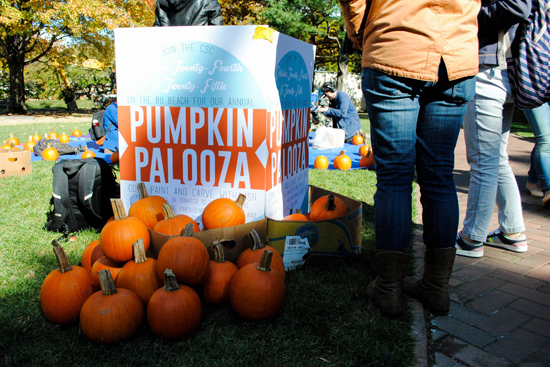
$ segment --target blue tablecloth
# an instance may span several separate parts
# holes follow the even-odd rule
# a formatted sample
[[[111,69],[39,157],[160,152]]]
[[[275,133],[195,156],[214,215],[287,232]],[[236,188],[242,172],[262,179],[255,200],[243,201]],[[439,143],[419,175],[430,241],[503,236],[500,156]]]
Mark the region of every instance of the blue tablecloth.
[[[316,158],[321,155],[325,156],[329,161],[329,165],[328,169],[335,169],[333,165],[334,158],[339,155],[342,150],[345,150],[347,155],[350,157],[352,164],[351,169],[365,169],[361,167],[360,168],[359,164],[361,157],[358,153],[360,146],[354,145],[345,142],[343,147],[321,150],[312,148],[311,140],[314,133],[310,131],[309,138],[309,168],[312,169],[314,168],[314,163]],[[375,169],[373,167],[368,169]]]

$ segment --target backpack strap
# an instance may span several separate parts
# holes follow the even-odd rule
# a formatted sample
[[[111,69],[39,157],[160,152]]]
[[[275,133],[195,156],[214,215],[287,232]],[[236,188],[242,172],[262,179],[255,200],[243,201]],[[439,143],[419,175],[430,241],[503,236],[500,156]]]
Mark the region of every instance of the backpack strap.
[[[70,216],[67,208],[71,208],[70,197],[69,199],[68,177],[65,171],[65,165],[68,161],[62,161],[55,164],[52,168],[54,180],[53,181],[53,189],[52,196],[50,203],[53,207],[48,215],[50,220],[44,225],[44,229],[51,231],[57,231],[67,233],[69,233],[69,227],[66,222]]]
[[[82,160],[84,165],[79,175],[78,196],[78,201],[82,203],[87,213],[86,217],[93,223],[97,223],[103,219],[101,215],[95,211],[92,204],[92,200],[94,193],[94,185],[97,174],[100,174],[100,168],[99,164],[95,158],[87,158]]]

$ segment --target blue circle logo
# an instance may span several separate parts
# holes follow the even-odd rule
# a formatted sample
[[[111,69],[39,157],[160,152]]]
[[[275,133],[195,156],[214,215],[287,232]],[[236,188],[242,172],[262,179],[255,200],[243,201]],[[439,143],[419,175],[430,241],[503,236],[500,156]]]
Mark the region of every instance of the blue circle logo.
[[[315,225],[309,224],[308,224],[300,226],[296,231],[294,235],[299,236],[302,238],[306,238],[308,239],[308,243],[311,249],[313,249],[317,244],[319,240],[319,228]]]

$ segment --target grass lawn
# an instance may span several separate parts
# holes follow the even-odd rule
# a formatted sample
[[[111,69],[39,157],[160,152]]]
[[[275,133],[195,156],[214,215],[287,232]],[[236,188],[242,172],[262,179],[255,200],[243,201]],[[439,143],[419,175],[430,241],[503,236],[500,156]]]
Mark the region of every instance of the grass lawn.
[[[40,287],[46,275],[58,267],[50,243],[60,235],[43,230],[52,188],[52,162],[39,161],[32,163],[32,175],[0,179],[0,201],[3,205],[3,214],[0,218],[0,353],[0,365],[7,366],[239,366],[414,366],[414,341],[410,331],[411,315],[408,307],[402,318],[386,319],[365,297],[365,287],[375,276],[373,265],[373,197],[375,189],[375,173],[367,170],[341,171],[310,171],[310,183],[342,194],[363,201],[362,254],[344,258],[314,258],[300,269],[288,272],[286,280],[286,297],[282,311],[274,319],[258,322],[246,321],[236,315],[229,306],[216,307],[204,305],[201,325],[191,336],[172,342],[155,337],[144,322],[136,336],[128,341],[114,345],[101,345],[90,342],[81,331],[78,324],[61,326],[52,324],[44,317],[39,304]],[[6,139],[10,132],[22,139],[37,131],[42,135],[50,129],[62,132],[76,127],[86,132],[91,122],[70,122],[51,124],[26,123],[19,125],[0,125],[0,139]],[[87,230],[77,233],[76,241],[63,243],[71,264],[78,264],[85,245],[99,237],[98,233]],[[367,122],[363,120],[364,130],[368,130]]]

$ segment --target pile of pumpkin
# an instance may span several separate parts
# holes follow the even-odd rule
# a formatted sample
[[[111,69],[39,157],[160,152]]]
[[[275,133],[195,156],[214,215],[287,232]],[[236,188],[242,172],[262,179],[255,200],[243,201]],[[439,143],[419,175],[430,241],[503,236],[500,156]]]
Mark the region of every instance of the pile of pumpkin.
[[[254,320],[269,318],[277,314],[283,305],[285,293],[283,258],[275,249],[262,243],[258,234],[252,230],[253,247],[242,252],[235,264],[225,260],[222,241],[215,241],[212,245],[216,259],[211,260],[205,244],[191,235],[199,228],[192,219],[183,215],[174,215],[168,203],[159,196],[147,196],[144,184],[139,184],[140,199],[131,206],[127,217],[121,199],[112,199],[114,218],[106,223],[101,231],[99,240],[92,242],[84,249],[80,266],[71,266],[62,248],[57,242],[52,243],[60,266],[46,277],[41,288],[40,301],[45,316],[54,323],[65,324],[80,320],[81,329],[90,340],[103,343],[114,343],[128,339],[136,332],[145,317],[152,332],[166,338],[178,338],[189,334],[198,327],[202,316],[202,302],[213,304],[229,303],[235,311],[245,319]],[[229,199],[216,199],[209,204],[203,213],[205,224],[227,226],[245,219],[242,209],[243,196],[236,202]],[[146,256],[150,241],[148,227],[174,235],[163,245],[156,259]]]
[[[48,144],[46,148],[42,152],[41,156],[44,160],[55,161],[59,160],[59,151],[54,147],[52,147]],[[35,134],[29,136],[28,140],[23,145],[23,149],[34,153],[34,147],[42,138],[36,131]],[[5,149],[21,149],[17,146],[21,143],[18,138],[13,136],[13,133],[10,133],[10,138],[4,140],[3,144],[0,148]],[[62,143],[68,143],[70,140],[70,136],[65,133],[59,134],[53,130],[50,132],[45,134],[45,139],[55,139]],[[86,150],[81,153],[81,159],[92,158],[96,156],[94,152],[86,148]],[[81,131],[76,128],[71,132],[71,136],[76,137],[81,137],[82,135]],[[118,153],[116,157],[111,157],[111,162],[117,161]]]
[[[359,164],[363,168],[372,168],[375,164],[371,146],[366,143],[366,134],[358,130],[352,139],[352,145],[360,146],[358,150],[358,154],[361,158]],[[342,150],[339,155],[334,158],[333,165],[335,169],[343,170],[347,170],[351,169],[352,163],[351,158],[347,155],[345,150]],[[319,155],[314,162],[314,169],[327,169],[329,165],[329,159],[323,155]]]

